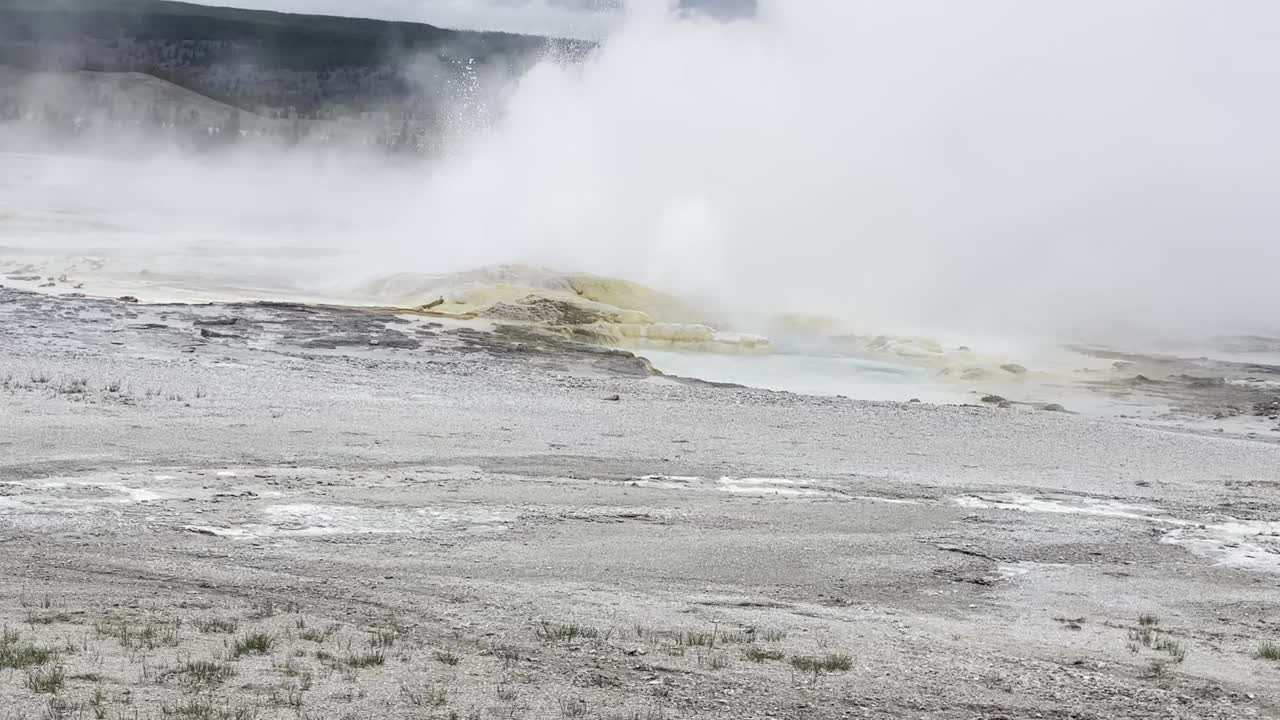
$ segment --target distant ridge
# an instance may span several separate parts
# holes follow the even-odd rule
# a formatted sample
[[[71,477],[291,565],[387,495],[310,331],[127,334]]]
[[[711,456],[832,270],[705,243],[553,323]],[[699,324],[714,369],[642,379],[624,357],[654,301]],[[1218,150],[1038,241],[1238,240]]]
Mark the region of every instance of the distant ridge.
[[[573,60],[590,51],[591,43],[518,34],[444,29],[420,23],[285,13],[199,5],[163,0],[95,0],[91,3],[65,0],[0,0],[0,63],[30,70],[140,72],[160,77],[230,105],[263,112],[265,108],[310,115],[338,107],[347,112],[399,106],[416,115],[430,115],[438,100],[469,89],[474,77],[487,68],[516,72],[550,53]]]

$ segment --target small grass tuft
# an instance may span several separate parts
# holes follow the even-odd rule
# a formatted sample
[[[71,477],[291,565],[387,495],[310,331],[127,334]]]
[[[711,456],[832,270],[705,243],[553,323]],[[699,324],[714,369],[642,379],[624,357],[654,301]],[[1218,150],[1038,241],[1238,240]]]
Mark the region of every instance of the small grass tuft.
[[[269,652],[274,644],[274,639],[266,633],[258,632],[236,639],[233,645],[232,653],[235,658],[251,654],[264,655]]]
[[[639,709],[631,709],[599,716],[603,720],[666,720],[666,713],[662,706],[655,705],[647,708]]]
[[[589,639],[601,638],[601,630],[592,626],[582,625],[575,623],[554,623],[547,621],[542,621],[535,629],[535,636],[540,640],[546,642],[570,642],[578,638]]]
[[[72,621],[71,615],[60,611],[53,611],[37,612],[33,610],[28,610],[27,615],[27,623],[33,628],[38,625],[50,625],[56,623],[67,623]]]
[[[371,647],[378,649],[392,648],[399,636],[394,630],[379,629],[371,632],[370,643]]]
[[[22,669],[44,665],[56,659],[59,655],[58,651],[52,648],[40,646],[30,642],[18,642],[18,633],[6,631],[3,637],[4,641],[0,643],[0,670],[7,669]]]
[[[1158,635],[1157,631],[1153,630],[1149,625],[1128,630],[1128,636],[1131,643],[1150,648]]]
[[[264,619],[272,617],[279,613],[298,613],[301,608],[296,602],[278,602],[269,599],[252,602],[248,616],[250,619]],[[181,400],[181,395],[169,398]]]
[[[85,378],[76,378],[63,383],[58,384],[55,389],[56,393],[65,395],[84,396],[88,391],[88,380]]]
[[[757,646],[752,646],[747,649],[744,656],[750,661],[759,663],[767,661],[775,661],[784,659],[784,653],[780,650],[772,648],[764,648]]]
[[[1259,643],[1255,656],[1259,659],[1263,659],[1273,661],[1280,661],[1280,644],[1269,641],[1263,641]]]
[[[685,631],[678,634],[676,638],[676,644],[693,647],[704,647],[713,648],[715,643],[716,636],[714,632]]]
[[[589,711],[589,705],[587,701],[578,697],[567,696],[560,698],[558,702],[560,709],[562,718],[583,718],[587,716]]]
[[[1138,625],[1141,627],[1155,627],[1159,622],[1159,617],[1153,614],[1145,613],[1138,616]]]
[[[116,639],[125,649],[144,648],[152,650],[162,647],[177,647],[180,643],[179,631],[181,624],[180,620],[169,622],[147,622],[139,626],[129,624],[128,620],[118,619],[95,623],[95,629],[99,637],[110,637]]]
[[[509,668],[519,663],[526,654],[519,646],[503,644],[491,648],[490,653],[495,657],[503,661],[504,668]]]
[[[449,649],[437,650],[432,654],[435,660],[449,666],[455,666],[459,664],[461,660],[461,656],[456,652]]]
[[[299,637],[304,640],[312,642],[321,643],[325,642],[342,628],[340,624],[330,624],[324,628],[308,627],[300,632]]]
[[[65,684],[65,673],[61,665],[47,668],[36,668],[28,672],[25,683],[28,689],[36,693],[57,694],[62,690]]]
[[[406,683],[400,683],[400,694],[411,704],[418,707],[437,707],[448,704],[449,689],[445,684],[435,683],[421,687],[416,687]]]
[[[185,682],[196,686],[213,687],[221,684],[235,675],[235,669],[231,664],[214,660],[189,660],[175,672],[182,676]]]
[[[1172,657],[1175,662],[1182,662],[1185,658],[1187,650],[1185,646],[1179,641],[1166,635],[1162,635],[1152,644],[1155,650],[1166,652]]]
[[[1165,661],[1158,659],[1153,659],[1143,671],[1142,676],[1149,679],[1153,679],[1161,677],[1166,673],[1167,667]]]
[[[201,699],[192,699],[175,706],[161,706],[162,717],[171,718],[178,718],[182,720],[222,720],[226,718],[231,718],[237,716],[217,708],[209,702]]]
[[[199,618],[192,621],[192,625],[200,632],[206,634],[234,634],[238,628],[238,624],[236,620],[227,618]]]
[[[363,668],[381,666],[385,663],[385,654],[381,651],[376,651],[372,652],[351,655],[347,657],[346,663],[349,667],[356,668]]]
[[[846,654],[828,654],[823,656],[793,656],[790,661],[791,665],[799,671],[816,675],[823,673],[846,672],[852,669],[852,657]]]
[[[255,601],[251,606],[248,617],[252,619],[266,619],[275,616],[278,611],[275,602],[271,600]]]
[[[104,688],[100,687],[95,687],[93,696],[89,699],[89,705],[94,715],[95,720],[105,720],[108,716],[107,707],[108,709],[108,695]]]

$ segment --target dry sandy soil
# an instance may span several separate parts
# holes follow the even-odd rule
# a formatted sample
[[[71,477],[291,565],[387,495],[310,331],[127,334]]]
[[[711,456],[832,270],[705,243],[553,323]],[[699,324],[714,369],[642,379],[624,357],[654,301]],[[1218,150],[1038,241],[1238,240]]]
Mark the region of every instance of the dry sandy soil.
[[[1263,438],[1181,432],[1012,408],[866,403],[710,385],[654,376],[643,360],[513,332],[493,333],[385,312],[285,305],[154,306],[0,291],[0,718],[663,718],[1106,718],[1280,718],[1280,568],[1280,446]]]

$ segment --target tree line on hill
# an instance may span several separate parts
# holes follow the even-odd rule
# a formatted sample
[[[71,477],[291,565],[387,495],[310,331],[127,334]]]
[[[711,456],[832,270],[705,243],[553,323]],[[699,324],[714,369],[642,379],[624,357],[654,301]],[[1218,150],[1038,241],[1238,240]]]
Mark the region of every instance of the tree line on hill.
[[[379,143],[402,146],[425,144],[405,141],[406,135],[429,133],[443,124],[449,107],[469,94],[483,91],[485,78],[513,76],[548,55],[567,62],[580,61],[593,47],[587,42],[496,33],[449,30],[419,24],[208,7],[160,0],[0,0],[0,65],[32,71],[138,72],[157,77],[253,116],[280,121],[251,131],[299,136],[341,121],[380,124]],[[10,97],[0,117],[35,119],[72,132],[78,124],[147,123],[225,136],[232,116],[201,119],[202,110],[158,107],[117,117],[118,109],[106,111],[84,99],[84,107],[14,107],[23,100]],[[246,123],[240,118],[231,135],[244,135]]]

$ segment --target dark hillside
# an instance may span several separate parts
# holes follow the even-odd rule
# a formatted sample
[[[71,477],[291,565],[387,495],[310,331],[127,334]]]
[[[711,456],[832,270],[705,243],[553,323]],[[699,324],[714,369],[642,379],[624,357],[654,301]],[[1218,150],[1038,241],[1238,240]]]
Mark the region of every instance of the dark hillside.
[[[494,70],[516,71],[550,52],[576,58],[590,48],[585,43],[499,33],[459,31],[412,23],[289,14],[203,6],[159,0],[99,0],[93,3],[64,0],[0,0],[0,63],[32,70],[82,70],[149,73],[235,106],[269,113],[344,114],[376,108],[400,107],[415,115],[430,115],[438,100],[474,86],[474,78]]]

